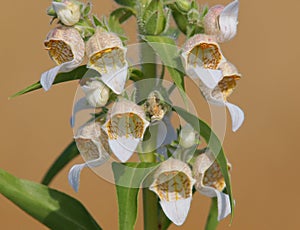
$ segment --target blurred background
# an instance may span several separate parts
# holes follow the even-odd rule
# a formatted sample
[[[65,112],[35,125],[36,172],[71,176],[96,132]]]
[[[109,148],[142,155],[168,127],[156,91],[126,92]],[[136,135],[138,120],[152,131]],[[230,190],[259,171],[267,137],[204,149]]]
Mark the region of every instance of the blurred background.
[[[297,17],[300,7],[300,2],[295,0],[279,1],[241,1],[238,34],[232,41],[222,45],[224,55],[237,66],[243,76],[235,93],[231,96],[230,101],[240,106],[246,114],[245,123],[238,132],[232,134],[230,120],[224,142],[224,147],[228,157],[233,166],[232,175],[233,191],[236,202],[236,212],[233,224],[229,228],[229,217],[222,222],[219,229],[243,230],[262,229],[300,229],[299,212],[300,196],[298,196],[300,187],[298,182],[299,172],[300,150],[298,141],[300,125],[299,119],[300,113],[298,92],[300,84],[298,61],[300,49],[299,24]],[[72,139],[73,135],[69,122],[77,82],[57,85],[47,93],[42,90],[11,100],[7,99],[10,95],[39,80],[41,73],[54,65],[43,46],[43,41],[50,28],[50,19],[45,12],[51,1],[29,1],[3,1],[1,5],[2,10],[0,17],[2,27],[0,47],[1,74],[0,95],[1,115],[0,124],[1,129],[0,136],[1,144],[0,167],[19,177],[39,182],[48,168],[56,158]],[[114,185],[103,180],[90,170],[83,170],[79,193],[74,193],[68,183],[67,178],[68,171],[72,164],[83,161],[79,156],[61,172],[54,180],[51,187],[65,192],[79,199],[99,222],[103,229],[117,229],[117,206]],[[0,229],[47,229],[38,222],[33,219],[5,198],[0,196]],[[203,229],[211,200],[198,194],[194,198],[189,216],[181,229]],[[100,16],[114,9],[116,5],[110,1],[93,0],[93,11]],[[135,42],[135,25],[132,19],[126,28],[130,38],[129,44]],[[210,120],[207,105],[199,109],[204,120]],[[138,207],[140,211],[136,229],[142,229],[142,207]],[[222,0],[205,1],[210,5],[230,2]],[[171,230],[180,229],[172,225]]]

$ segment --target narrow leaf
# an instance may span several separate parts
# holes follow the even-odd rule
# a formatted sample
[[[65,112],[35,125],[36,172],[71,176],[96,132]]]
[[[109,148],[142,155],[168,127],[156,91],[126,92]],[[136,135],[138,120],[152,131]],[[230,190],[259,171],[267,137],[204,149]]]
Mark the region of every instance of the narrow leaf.
[[[136,13],[130,8],[126,7],[121,7],[113,11],[110,15],[110,17],[116,18],[120,24],[124,23],[127,20],[133,15]]]
[[[136,1],[132,0],[115,0],[115,2],[121,5],[130,7],[134,7],[136,5]]]
[[[99,230],[101,229],[83,205],[77,200],[59,191],[51,189],[44,185],[29,181],[20,179],[1,169],[0,170],[0,193],[6,197],[27,213],[40,222],[51,229],[62,230],[66,229],[95,230]]]
[[[61,154],[55,161],[48,170],[43,179],[41,183],[45,185],[49,185],[50,183],[57,174],[73,159],[80,154],[79,153],[75,141],[71,142]]]
[[[93,70],[87,69],[85,65],[83,66],[81,66],[69,72],[63,73],[58,74],[53,84],[56,84],[69,81],[81,79],[86,73],[88,71],[95,71]],[[42,86],[39,81],[18,92],[11,96],[9,99],[15,98],[16,97],[42,88]],[[95,74],[97,74],[96,71]]]
[[[228,172],[227,160],[220,141],[219,140],[217,136],[211,129],[208,124],[198,118],[192,114],[179,107],[174,106],[174,111],[178,113],[181,117],[193,126],[205,140],[207,142],[208,146],[210,149],[214,154],[223,174],[226,185],[226,189],[230,198],[231,208],[232,212],[231,213],[231,221],[234,215],[234,202],[233,198],[231,185],[230,176]]]
[[[137,216],[138,196],[139,188],[147,175],[149,175],[157,164],[155,163],[129,163],[123,164],[117,163],[113,163],[112,167],[113,169],[115,180],[117,192],[119,212],[119,229],[126,230],[133,230],[135,225]]]
[[[179,57],[179,51],[174,40],[168,37],[158,36],[144,36],[143,39],[151,46],[153,50],[157,53],[161,60],[167,68],[172,78],[176,85],[180,90],[184,91],[184,69],[180,58]]]
[[[206,224],[205,229],[206,230],[216,230],[219,223],[218,220],[218,211],[217,198],[215,197],[211,199],[211,205],[209,213]]]

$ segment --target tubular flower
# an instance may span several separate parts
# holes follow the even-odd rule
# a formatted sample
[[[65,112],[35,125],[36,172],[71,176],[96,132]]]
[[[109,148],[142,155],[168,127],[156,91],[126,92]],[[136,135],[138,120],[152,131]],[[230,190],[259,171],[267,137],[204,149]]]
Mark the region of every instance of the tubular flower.
[[[53,1],[52,4],[52,6],[56,13],[58,18],[64,25],[68,26],[72,26],[77,23],[80,19],[81,15],[80,8],[80,4],[77,2],[73,0],[64,0],[61,2],[57,2]]]
[[[77,30],[73,28],[60,26],[50,31],[44,43],[46,48],[49,52],[51,58],[57,65],[57,66],[45,72],[41,76],[41,81],[40,79],[41,84],[46,91],[50,89],[54,81],[57,74],[61,72],[68,72],[74,69],[80,65],[84,58],[84,46],[85,48],[84,42]]]
[[[102,127],[108,135],[108,142],[110,147],[113,152],[121,162],[126,162],[132,155],[136,149],[138,144],[143,138],[146,129],[149,125],[149,123],[146,119],[146,116],[143,108],[137,105],[133,102],[129,101],[125,99],[122,99],[113,106],[109,112],[106,123]]]
[[[214,88],[222,78],[222,71],[218,70],[221,63],[226,61],[224,57],[218,44],[215,40],[215,37],[213,36],[202,34],[198,34],[188,39],[183,48],[182,56],[186,71],[187,75],[194,79],[200,79],[206,86],[210,88]]]
[[[117,94],[121,94],[124,88],[127,78],[127,72],[128,64],[126,60],[126,55],[127,49],[123,45],[121,40],[118,36],[113,33],[107,32],[103,32],[99,27],[95,33],[88,41],[86,45],[86,52],[89,60],[87,65],[89,69],[90,68],[95,70],[101,74],[101,80],[110,88]]]
[[[182,225],[187,217],[189,211],[192,198],[192,189],[195,182],[196,181],[192,178],[192,174],[191,170],[187,164],[177,159],[169,158],[168,160],[161,163],[161,164],[154,174],[154,180],[149,189],[156,193],[160,199],[160,204],[163,210],[166,215],[171,221],[177,225]]]
[[[237,32],[238,16],[239,6],[239,2],[238,0],[234,0],[234,1],[227,5],[228,6],[217,5],[210,8],[208,12],[204,18],[204,25],[205,33],[211,35],[215,35],[218,42],[224,42],[230,40],[235,36]]]
[[[212,153],[208,151],[201,155],[197,157],[193,167],[193,173],[196,180],[195,188],[202,194],[209,197],[217,197],[218,207],[218,220],[221,220],[231,213],[230,201],[228,195],[222,192],[226,186],[225,183],[224,178],[222,174],[219,166],[214,157]]]
[[[109,90],[99,79],[95,78],[93,79],[90,80],[92,81],[88,81],[83,85],[81,87],[82,89],[85,94],[87,102],[93,107],[100,107],[105,106],[109,98]]]
[[[78,190],[80,179],[80,174],[83,168],[88,167],[96,167],[101,165],[108,160],[109,156],[111,152],[107,143],[108,138],[105,132],[101,132],[101,126],[100,122],[94,121],[86,124],[80,127],[75,137],[74,138],[76,142],[78,150],[86,162],[87,163],[75,165],[70,169],[68,177],[70,185],[72,186],[75,191],[79,191]]]
[[[231,94],[236,86],[236,82],[241,78],[241,74],[239,74],[235,66],[229,62],[224,62],[219,67],[223,74],[223,78],[219,81],[217,86],[215,88],[211,89],[206,86],[200,82],[199,87],[203,95],[209,103],[217,105],[225,105],[228,109],[230,113],[232,121],[232,130],[236,132],[242,124],[244,120],[244,114],[242,110],[237,106],[228,102],[227,103],[227,99]]]

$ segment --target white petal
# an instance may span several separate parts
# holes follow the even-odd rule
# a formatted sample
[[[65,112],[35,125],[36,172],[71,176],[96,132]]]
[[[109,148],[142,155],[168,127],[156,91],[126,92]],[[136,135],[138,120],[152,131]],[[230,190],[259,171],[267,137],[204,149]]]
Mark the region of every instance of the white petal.
[[[242,124],[244,120],[244,112],[237,106],[233,104],[226,102],[226,106],[228,109],[230,113],[232,121],[232,131],[234,132],[238,130]]]
[[[132,156],[136,149],[140,141],[140,139],[136,139],[129,136],[129,137],[123,136],[120,137],[120,136],[116,139],[108,139],[109,145],[112,151],[121,162],[125,162]]]
[[[85,163],[83,164],[77,164],[72,167],[69,172],[68,177],[69,183],[76,192],[78,192],[79,185],[80,181],[80,174],[83,168],[87,167],[87,164]]]
[[[48,91],[51,87],[58,73],[63,72],[68,72],[72,70],[78,66],[78,64],[76,64],[74,60],[72,61],[63,63],[60,65],[56,66],[53,68],[43,73],[42,73],[41,77],[40,82],[45,91]]]
[[[231,212],[231,208],[229,196],[227,194],[220,192],[216,190],[217,201],[218,205],[218,221],[219,221],[223,219],[228,216]]]
[[[71,26],[77,23],[80,19],[81,14],[80,13],[80,7],[74,3],[70,2],[70,4],[66,4],[61,2],[52,2],[53,9],[54,9],[59,19],[64,24],[68,26]]]
[[[161,199],[160,204],[164,212],[169,219],[175,224],[179,226],[183,224],[186,219],[187,216],[189,211],[192,198],[193,197],[190,197],[188,198],[175,201],[168,201],[162,200]]]
[[[77,112],[82,111],[80,110],[91,109],[95,108],[88,104],[88,103],[85,97],[84,97],[80,99],[76,102],[76,103],[73,108],[72,116],[70,120],[71,126],[72,127],[74,127],[75,123],[75,120]]]
[[[219,82],[223,77],[222,71],[220,70],[209,69],[203,68],[198,66],[194,67],[189,66],[187,73],[193,78],[199,78],[208,88],[213,89],[217,86]]]
[[[113,91],[117,94],[121,94],[123,92],[127,78],[128,68],[128,63],[126,62],[125,66],[115,72],[110,72],[107,74],[103,74],[101,80]]]
[[[226,6],[223,10],[220,15],[219,22],[222,35],[223,39],[223,41],[226,41],[231,39],[235,36],[237,31],[238,17],[239,6],[239,2],[240,1],[236,0]]]
[[[68,179],[69,183],[76,192],[78,192],[80,181],[80,174],[83,168],[88,167],[95,167],[99,166],[104,163],[107,159],[107,158],[100,157],[100,158],[87,162],[83,164],[77,164],[73,166],[72,167],[69,172],[68,177]]]

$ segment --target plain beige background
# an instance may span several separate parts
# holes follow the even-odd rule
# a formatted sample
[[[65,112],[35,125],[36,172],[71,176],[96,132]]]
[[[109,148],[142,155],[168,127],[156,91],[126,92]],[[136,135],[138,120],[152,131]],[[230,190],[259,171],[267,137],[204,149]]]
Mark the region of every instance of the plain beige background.
[[[299,117],[299,51],[299,23],[298,16],[300,8],[300,1],[293,0],[279,1],[241,0],[238,34],[234,40],[222,45],[225,56],[235,64],[243,75],[238,88],[230,100],[244,108],[246,116],[245,123],[237,133],[233,133],[228,129],[224,144],[227,155],[233,165],[232,179],[234,195],[237,203],[235,217],[232,226],[228,228],[229,220],[223,221],[219,229],[243,230],[264,229],[287,229],[291,230],[300,228],[299,217],[299,133],[300,126]],[[0,131],[1,148],[0,167],[20,177],[35,181],[40,181],[44,173],[57,156],[71,140],[73,134],[69,124],[69,120],[74,95],[78,82],[57,85],[48,93],[40,91],[11,100],[6,99],[13,93],[38,80],[41,73],[54,65],[43,48],[43,41],[49,29],[49,17],[44,13],[51,1],[27,1],[1,1],[1,28],[0,56],[1,64],[0,104],[1,108]],[[73,163],[83,161],[79,158],[67,166],[54,180],[51,187],[61,190],[79,199],[99,222],[104,229],[117,229],[117,207],[114,186],[102,180],[89,170],[85,170],[82,174],[80,190],[78,194],[73,192],[67,182],[67,172]],[[5,198],[0,195],[0,229],[46,229],[42,225],[30,217]],[[209,200],[197,194],[194,199],[188,219],[181,229],[203,229],[209,205]],[[106,14],[116,6],[109,1],[94,0],[94,10],[98,15]],[[131,38],[136,37],[133,33],[135,27],[132,20],[128,32]],[[140,213],[136,229],[142,229],[142,219]],[[230,1],[207,1],[211,5]],[[204,119],[208,115],[203,112]],[[180,229],[173,226],[171,229]]]

